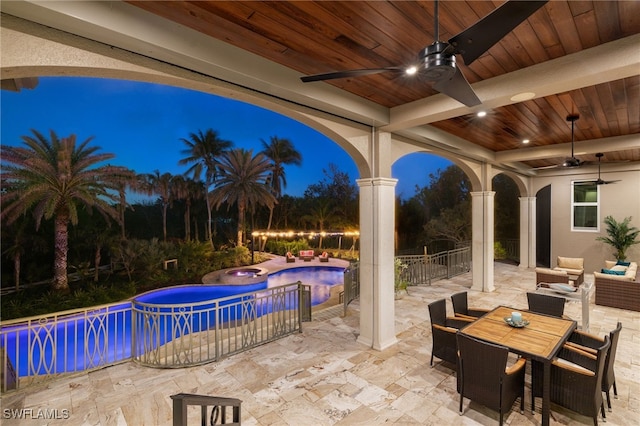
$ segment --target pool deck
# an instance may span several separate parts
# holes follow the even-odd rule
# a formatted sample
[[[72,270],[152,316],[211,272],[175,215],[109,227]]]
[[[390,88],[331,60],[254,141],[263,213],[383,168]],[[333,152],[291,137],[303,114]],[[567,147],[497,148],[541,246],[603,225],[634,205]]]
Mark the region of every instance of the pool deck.
[[[216,362],[184,369],[152,369],[129,362],[39,385],[2,395],[2,409],[52,409],[63,415],[67,409],[70,418],[54,420],[13,420],[2,417],[1,425],[172,425],[172,403],[170,396],[179,393],[191,393],[242,399],[242,425],[342,426],[347,425],[483,425],[498,423],[498,413],[465,399],[463,416],[459,416],[454,369],[446,363],[438,362],[430,369],[431,331],[427,304],[443,297],[447,302],[447,313],[452,314],[450,295],[459,291],[469,290],[469,305],[489,308],[502,305],[523,309],[527,307],[526,292],[535,288],[535,270],[497,263],[494,278],[496,290],[490,294],[471,290],[471,273],[423,286],[410,287],[407,295],[394,301],[397,344],[383,351],[377,351],[357,342],[359,327],[359,303],[354,300],[344,317],[340,306],[313,313],[313,321],[302,325],[304,331]],[[607,426],[639,425],[640,415],[640,313],[595,305],[590,302],[591,333],[602,335],[615,328],[617,320],[623,323],[615,365],[618,399],[612,399],[613,411],[607,414]],[[507,425],[539,425],[541,421],[541,405],[538,399],[535,413],[530,412],[530,377],[527,373],[525,395],[525,413],[513,410],[504,417]],[[590,419],[552,404],[552,425],[591,425]],[[581,303],[568,302],[564,313],[578,321],[581,317]],[[189,411],[190,424],[199,424],[199,412],[195,409]],[[285,265],[283,260],[282,267],[316,266],[308,261]],[[593,276],[587,273],[584,280],[593,283]]]
[[[287,263],[285,257],[281,256],[272,256],[272,258],[264,262],[252,266],[250,267],[264,269],[271,273],[277,272],[283,270],[304,267],[338,267],[345,268],[349,266],[349,262],[342,259],[330,258],[328,262],[321,262],[316,255],[312,261],[304,261],[297,258],[295,262]],[[202,279],[203,284],[213,284],[219,282],[219,276],[226,273],[226,271],[233,269],[240,269],[240,267],[234,267],[212,272],[207,274]]]

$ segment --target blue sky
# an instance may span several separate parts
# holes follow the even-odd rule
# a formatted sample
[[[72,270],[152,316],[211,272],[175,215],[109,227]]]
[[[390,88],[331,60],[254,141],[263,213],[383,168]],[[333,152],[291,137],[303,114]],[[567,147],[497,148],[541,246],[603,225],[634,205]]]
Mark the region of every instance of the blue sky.
[[[303,158],[301,166],[286,166],[287,184],[284,193],[296,196],[302,195],[307,186],[320,181],[329,163],[335,163],[354,180],[359,177],[355,163],[342,148],[320,133],[300,123],[276,113],[248,104],[204,93],[162,85],[110,79],[50,77],[40,79],[36,89],[17,92],[1,91],[1,131],[2,145],[21,145],[21,135],[31,135],[31,128],[47,134],[53,129],[60,138],[75,134],[80,142],[93,136],[92,146],[99,146],[102,152],[116,154],[111,164],[128,167],[139,173],[151,173],[158,169],[161,173],[182,174],[188,167],[178,165],[178,160],[185,156],[180,152],[186,147],[180,138],[188,138],[190,133],[210,129],[217,130],[221,138],[232,141],[235,147],[253,149],[256,153],[262,149],[261,139],[268,141],[273,136],[290,139]],[[398,161],[393,168],[393,177],[400,179],[395,193],[407,198],[414,194],[415,185],[424,186],[428,181],[428,174],[439,168],[444,169],[451,163],[439,157],[426,154],[413,154]]]

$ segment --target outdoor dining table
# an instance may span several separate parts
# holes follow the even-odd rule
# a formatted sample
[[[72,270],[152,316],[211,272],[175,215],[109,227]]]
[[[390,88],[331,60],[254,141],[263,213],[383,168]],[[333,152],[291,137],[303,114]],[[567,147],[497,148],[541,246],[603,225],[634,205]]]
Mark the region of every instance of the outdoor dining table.
[[[550,378],[551,362],[559,350],[577,326],[576,321],[539,314],[504,306],[499,306],[485,315],[461,329],[460,333],[507,347],[513,352],[524,357],[542,362],[544,366],[542,413],[542,426],[548,426],[550,414]],[[514,327],[506,323],[505,318],[511,317],[512,312],[520,312],[524,321],[528,321],[528,325],[521,327]]]

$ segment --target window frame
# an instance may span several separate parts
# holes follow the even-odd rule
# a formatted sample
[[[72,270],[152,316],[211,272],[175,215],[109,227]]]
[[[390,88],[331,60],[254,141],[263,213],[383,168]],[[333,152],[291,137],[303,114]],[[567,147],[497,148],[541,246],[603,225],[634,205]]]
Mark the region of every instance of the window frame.
[[[571,232],[589,232],[596,233],[600,232],[600,216],[601,211],[600,206],[601,202],[600,189],[600,185],[598,185],[594,182],[593,184],[596,188],[596,194],[597,200],[594,202],[576,202],[575,197],[576,183],[589,182],[593,182],[592,180],[576,180],[571,182],[571,195],[570,193],[571,200],[570,204],[571,228]],[[594,205],[596,208],[596,223],[595,227],[579,227],[575,225],[575,217],[576,207],[589,207]]]

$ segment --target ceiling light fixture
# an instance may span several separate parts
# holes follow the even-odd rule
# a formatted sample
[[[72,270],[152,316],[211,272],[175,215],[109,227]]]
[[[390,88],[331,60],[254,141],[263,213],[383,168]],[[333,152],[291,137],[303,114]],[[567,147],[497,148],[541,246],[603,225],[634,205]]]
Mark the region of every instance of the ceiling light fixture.
[[[527,144],[531,141],[528,139],[523,139],[522,143],[525,144]]]
[[[417,67],[415,66],[411,66],[407,68],[405,72],[406,72],[407,75],[414,75],[417,71]]]
[[[485,117],[487,114],[487,112],[485,111],[479,111],[477,114],[478,117]]]
[[[532,99],[536,96],[536,94],[532,92],[525,92],[514,95],[509,99],[514,102],[520,102]]]

